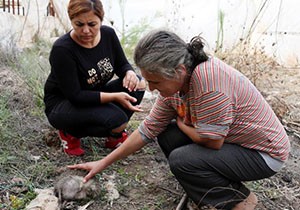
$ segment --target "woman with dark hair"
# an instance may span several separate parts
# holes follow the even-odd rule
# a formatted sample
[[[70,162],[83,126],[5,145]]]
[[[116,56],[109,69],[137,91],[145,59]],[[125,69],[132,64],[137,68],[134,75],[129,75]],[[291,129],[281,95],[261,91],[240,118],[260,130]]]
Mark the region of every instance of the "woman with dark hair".
[[[143,97],[146,85],[141,76],[137,75],[127,60],[125,56],[115,31],[110,27],[102,25],[104,14],[103,6],[100,0],[70,0],[68,7],[68,13],[72,26],[72,30],[59,38],[54,44],[51,51],[49,60],[51,65],[51,71],[45,85],[44,92],[45,112],[51,125],[58,130],[58,134],[61,140],[65,152],[70,155],[82,155],[84,152],[80,145],[80,138],[88,136],[101,137],[108,137],[105,143],[106,147],[114,149],[124,142],[127,138],[127,134],[125,130],[128,122],[135,111],[142,111],[139,105]],[[113,78],[116,74],[117,78]]]
[[[157,140],[169,162],[171,171],[182,186],[187,194],[198,206],[211,205],[218,209],[253,210],[257,203],[257,197],[242,182],[247,181],[258,180],[272,176],[281,169],[288,157],[290,149],[290,143],[284,128],[265,99],[250,81],[240,72],[218,59],[207,55],[203,49],[204,45],[201,36],[194,37],[187,45],[177,34],[164,30],[158,30],[150,33],[141,39],[135,49],[134,60],[148,84],[150,90],[156,90],[160,93],[151,111],[138,128],[123,145],[101,160],[69,166],[71,168],[83,169],[89,171],[85,178],[85,182],[114,162],[131,154],[148,143]]]

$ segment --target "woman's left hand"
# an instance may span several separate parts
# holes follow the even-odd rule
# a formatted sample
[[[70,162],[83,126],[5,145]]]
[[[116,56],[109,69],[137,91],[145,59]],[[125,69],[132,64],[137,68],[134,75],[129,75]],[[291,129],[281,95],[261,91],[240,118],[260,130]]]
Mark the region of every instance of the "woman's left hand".
[[[126,73],[126,74],[123,80],[123,86],[129,90],[130,92],[132,91],[136,91],[138,87],[138,85],[140,81],[136,74],[133,70],[128,70]]]

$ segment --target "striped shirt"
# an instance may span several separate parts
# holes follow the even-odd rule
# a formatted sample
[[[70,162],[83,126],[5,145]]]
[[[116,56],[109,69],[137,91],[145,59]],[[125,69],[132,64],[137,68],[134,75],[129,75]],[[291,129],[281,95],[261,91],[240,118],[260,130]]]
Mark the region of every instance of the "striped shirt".
[[[189,91],[181,98],[178,92],[171,97],[163,97],[159,94],[151,111],[139,127],[140,132],[147,140],[154,140],[167,126],[172,120],[179,116],[183,119],[184,123],[195,128],[200,137],[214,139],[218,139],[225,138],[225,143],[231,143],[240,145],[244,147],[254,149],[268,154],[273,158],[282,161],[287,160],[290,149],[290,143],[284,128],[270,106],[249,79],[235,69],[216,58],[209,58],[207,61],[200,64],[193,70],[189,84]]]

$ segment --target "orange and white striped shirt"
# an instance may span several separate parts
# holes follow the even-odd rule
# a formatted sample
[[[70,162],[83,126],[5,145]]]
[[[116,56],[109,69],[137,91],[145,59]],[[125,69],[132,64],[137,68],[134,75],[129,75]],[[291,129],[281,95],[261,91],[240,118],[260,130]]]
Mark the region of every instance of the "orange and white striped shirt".
[[[167,126],[172,120],[179,116],[184,120],[185,124],[192,126],[196,129],[200,137],[215,139],[219,139],[225,137],[225,142],[240,145],[244,147],[254,149],[268,154],[273,158],[282,161],[287,160],[290,149],[290,143],[284,128],[270,106],[249,79],[235,69],[216,58],[209,58],[207,61],[200,64],[195,68],[191,76],[188,93],[182,97],[178,93],[170,97],[163,97],[159,95],[151,111],[139,127],[139,130],[147,140],[154,140]]]

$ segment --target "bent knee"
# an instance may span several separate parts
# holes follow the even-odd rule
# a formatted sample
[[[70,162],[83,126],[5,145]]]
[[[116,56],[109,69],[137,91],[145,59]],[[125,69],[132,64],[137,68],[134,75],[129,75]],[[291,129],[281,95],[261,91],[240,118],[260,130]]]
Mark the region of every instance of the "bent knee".
[[[171,152],[169,156],[169,163],[172,173],[189,173],[193,171],[204,170],[207,166],[206,160],[207,156],[208,155],[204,155],[202,148],[195,144],[189,144],[184,146],[183,146],[176,149]]]
[[[174,149],[170,154],[168,158],[169,162],[170,168],[173,174],[175,174],[180,171],[184,170],[184,168],[187,168],[189,164],[189,156],[185,151],[184,147],[181,147]]]
[[[125,123],[120,126],[111,130],[111,132],[115,133],[119,133],[125,130],[127,126],[127,123]]]

